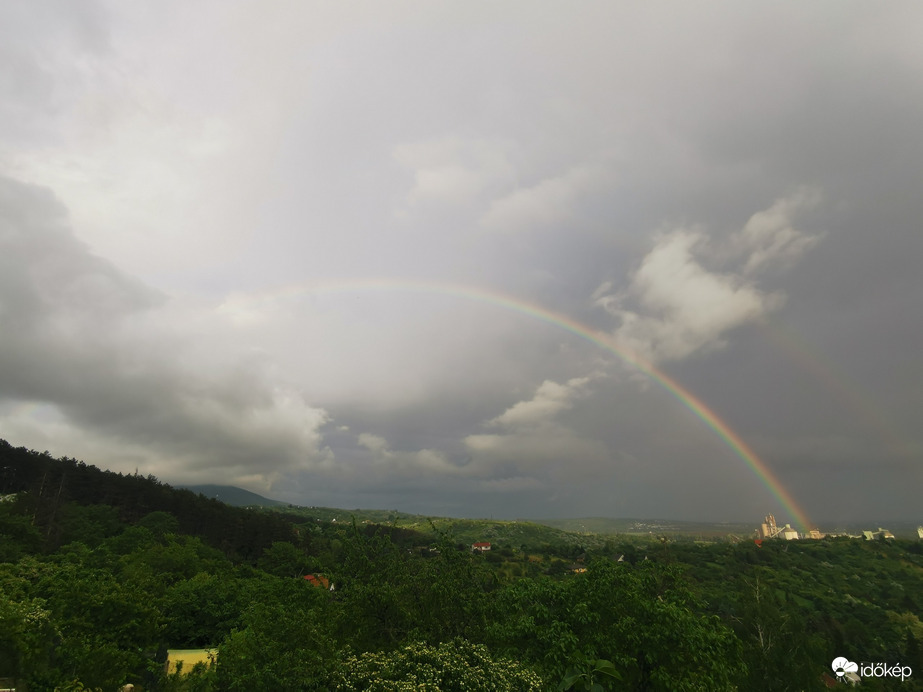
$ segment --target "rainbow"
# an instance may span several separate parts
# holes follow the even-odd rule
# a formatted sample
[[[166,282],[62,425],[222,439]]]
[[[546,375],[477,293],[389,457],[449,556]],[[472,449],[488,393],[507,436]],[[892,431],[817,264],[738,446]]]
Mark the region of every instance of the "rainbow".
[[[812,522],[790,493],[768,467],[744,441],[702,401],[668,375],[637,354],[614,342],[610,336],[567,316],[501,293],[463,285],[439,282],[376,278],[371,279],[326,281],[318,283],[301,283],[247,295],[242,301],[240,296],[235,296],[234,305],[256,304],[309,294],[317,295],[361,291],[401,291],[441,295],[475,301],[519,313],[569,332],[613,354],[657,382],[677,399],[708,427],[748,466],[805,533],[812,528]]]

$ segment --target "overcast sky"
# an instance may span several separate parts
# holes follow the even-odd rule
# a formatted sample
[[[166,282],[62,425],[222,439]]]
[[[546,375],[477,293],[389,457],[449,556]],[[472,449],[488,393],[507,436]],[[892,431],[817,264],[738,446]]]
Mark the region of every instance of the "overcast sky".
[[[527,305],[579,323],[652,364],[702,402],[750,447],[809,517],[817,521],[920,519],[923,480],[923,5],[915,2],[598,2],[62,2],[0,4],[0,435],[11,443],[176,483],[229,483],[296,504],[391,509],[439,515],[501,517],[600,516],[759,521],[767,511],[794,520],[760,477],[678,397],[616,353],[510,304]]]

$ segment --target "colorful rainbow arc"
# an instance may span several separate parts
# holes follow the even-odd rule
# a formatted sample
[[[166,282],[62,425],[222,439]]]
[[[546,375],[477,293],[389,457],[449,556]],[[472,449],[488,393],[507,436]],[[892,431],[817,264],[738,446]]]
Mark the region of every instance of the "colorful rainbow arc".
[[[802,531],[809,531],[812,524],[806,513],[768,467],[744,441],[702,401],[669,376],[641,357],[615,342],[607,335],[566,316],[506,295],[474,287],[449,283],[388,279],[331,280],[323,283],[303,283],[251,294],[246,302],[258,302],[307,294],[324,294],[372,290],[406,291],[442,295],[476,301],[516,312],[565,330],[610,352],[656,381],[717,434],[720,438],[754,473],[791,516]]]

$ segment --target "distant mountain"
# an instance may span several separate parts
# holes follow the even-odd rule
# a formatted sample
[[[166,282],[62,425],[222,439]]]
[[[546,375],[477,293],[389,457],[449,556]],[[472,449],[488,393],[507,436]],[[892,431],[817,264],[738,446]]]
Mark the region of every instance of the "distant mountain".
[[[255,506],[266,507],[285,506],[289,503],[266,498],[252,492],[233,486],[207,484],[203,485],[183,485],[174,487],[184,488],[207,497],[216,499],[228,505],[238,507],[251,507]]]

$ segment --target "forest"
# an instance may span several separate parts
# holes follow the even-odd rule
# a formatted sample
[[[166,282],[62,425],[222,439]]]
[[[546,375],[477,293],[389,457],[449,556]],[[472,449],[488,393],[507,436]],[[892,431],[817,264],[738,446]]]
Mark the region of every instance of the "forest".
[[[848,684],[830,668],[834,659],[902,666],[913,671],[906,679],[862,677],[862,689],[923,690],[923,543],[915,540],[868,541],[844,538],[803,541],[699,541],[665,536],[585,535],[521,525],[513,535],[491,540],[490,552],[471,550],[476,521],[462,533],[443,521],[411,528],[345,516],[312,515],[311,508],[239,508],[145,477],[108,472],[76,460],[14,447],[0,439],[0,682],[18,691],[153,690],[196,692],[251,690],[821,690]],[[168,650],[212,649],[214,663],[167,672]]]

